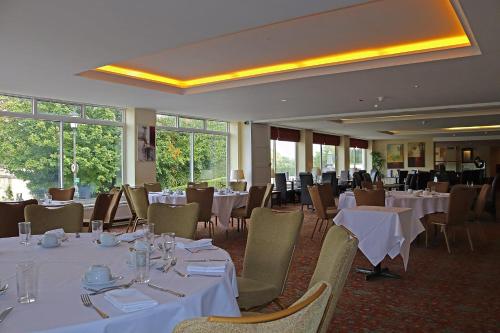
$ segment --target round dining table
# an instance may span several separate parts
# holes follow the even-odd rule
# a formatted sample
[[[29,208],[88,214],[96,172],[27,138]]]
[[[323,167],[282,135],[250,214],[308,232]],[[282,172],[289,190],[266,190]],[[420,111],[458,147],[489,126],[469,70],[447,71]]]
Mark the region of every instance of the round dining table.
[[[216,276],[194,276],[184,277],[171,270],[167,273],[157,270],[155,266],[161,267],[164,262],[160,259],[154,260],[150,272],[151,283],[157,286],[185,294],[185,298],[152,288],[145,284],[133,284],[132,287],[159,303],[156,306],[135,312],[126,313],[113,306],[102,294],[90,297],[93,303],[101,310],[109,315],[109,319],[102,319],[94,310],[83,305],[80,294],[91,293],[82,286],[82,277],[90,265],[99,264],[109,266],[113,275],[123,277],[118,283],[127,283],[135,278],[135,269],[127,264],[130,243],[122,242],[113,247],[103,247],[92,242],[91,234],[84,233],[77,235],[67,233],[67,239],[57,248],[44,248],[36,243],[42,236],[32,236],[32,246],[21,245],[17,237],[0,239],[0,284],[8,283],[9,287],[7,291],[0,295],[0,311],[8,307],[15,307],[0,325],[0,332],[59,332],[72,333],[105,332],[109,333],[144,332],[171,332],[178,323],[184,320],[197,317],[214,315],[225,316],[241,316],[236,299],[238,295],[236,280],[235,269],[228,253],[222,249],[193,251],[178,248],[174,251],[177,258],[176,269],[182,273],[187,273],[187,266],[208,260],[227,263],[224,273]],[[36,302],[29,304],[21,304],[17,302],[16,284],[16,264],[24,261],[34,261],[38,271],[38,296]],[[156,258],[161,255],[156,249],[151,255]]]

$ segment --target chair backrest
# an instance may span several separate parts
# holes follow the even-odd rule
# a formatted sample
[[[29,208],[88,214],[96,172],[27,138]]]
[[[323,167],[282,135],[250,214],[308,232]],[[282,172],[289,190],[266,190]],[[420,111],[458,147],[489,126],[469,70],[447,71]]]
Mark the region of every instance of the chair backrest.
[[[450,225],[459,225],[463,224],[467,221],[469,212],[470,212],[472,204],[476,194],[476,192],[473,188],[462,185],[456,185],[452,187],[450,193],[449,204],[446,223]]]
[[[273,189],[275,184],[269,183],[266,185],[266,190],[264,196],[261,206],[262,208],[267,207],[271,198]]]
[[[198,188],[207,188],[208,186],[208,182],[188,182],[187,187]]]
[[[323,320],[329,297],[331,293],[331,285],[323,280],[312,287],[296,302],[286,309],[277,312],[238,317],[222,317],[214,316],[206,318],[200,318],[187,320],[180,323],[174,328],[174,333],[195,333],[204,332],[208,333],[223,332],[251,333],[258,332],[271,332],[292,333],[317,332]]]
[[[198,221],[202,221],[207,222],[211,220],[212,214],[212,209],[214,194],[214,187],[199,188],[189,187],[186,190],[186,199],[187,203],[198,203],[199,207],[198,216]]]
[[[308,189],[311,196],[312,202],[316,212],[318,218],[325,219],[327,218],[327,209],[330,207],[335,207],[335,198],[333,193],[333,189],[331,184],[316,184],[318,185],[309,186]]]
[[[480,192],[477,198],[474,208],[475,218],[478,220],[484,211],[489,194],[491,189],[491,185],[487,184],[483,184],[481,188]]]
[[[154,203],[149,205],[147,218],[149,223],[155,223],[155,233],[158,234],[169,232],[174,232],[179,237],[191,239],[194,239],[198,222],[199,204],[197,203],[191,203],[180,206],[173,206],[166,204],[158,203]]]
[[[135,209],[133,205],[133,203],[131,199],[129,189],[130,191],[130,185],[128,184],[123,184],[122,187],[123,192],[125,195],[125,196],[127,203],[132,215],[132,217],[135,217],[136,215]]]
[[[332,288],[331,296],[327,308],[322,324],[318,332],[326,332],[331,321],[337,302],[340,297],[351,268],[355,256],[357,251],[358,243],[358,239],[354,237],[348,230],[341,226],[333,225],[329,230],[323,242],[315,270],[309,284],[309,288],[321,281],[325,281],[330,283]]]
[[[311,173],[304,173],[300,172],[299,175],[301,187],[301,192],[300,196],[301,204],[307,205],[311,205],[312,203],[311,198],[307,189],[307,187],[313,185],[314,181],[313,182],[313,177]]]
[[[254,208],[261,207],[267,188],[267,186],[257,186],[255,185],[250,187],[246,206],[245,207],[245,216],[250,217]]]
[[[369,173],[365,172],[362,175],[362,179],[367,182],[373,182],[373,181]]]
[[[419,171],[417,175],[417,180],[416,189],[418,190],[422,190],[426,188],[427,184],[431,179],[431,175],[430,172],[424,171]]]
[[[110,192],[111,196],[112,194],[112,199],[109,207],[107,212],[106,213],[104,220],[105,223],[108,223],[109,228],[110,227],[114,221],[117,209],[119,205],[122,194],[122,189],[120,188],[113,188]]]
[[[113,198],[113,194],[107,193],[99,193],[96,198],[94,205],[94,207],[89,221],[98,220],[104,221],[106,217],[106,215],[109,209]],[[89,232],[91,232],[91,225],[89,222]]]
[[[245,191],[246,191],[247,187],[247,182],[245,181],[230,181],[229,184],[229,188],[234,191],[240,191],[238,192]]]
[[[370,181],[362,181],[361,184],[361,188],[364,189],[371,189],[369,190],[373,189],[373,183]]]
[[[382,181],[378,180],[379,181],[375,181],[372,185],[373,188],[376,189],[384,189],[384,183]]]
[[[366,190],[354,189],[354,194],[357,207],[358,206],[385,206],[385,189],[370,190]]]
[[[242,277],[268,283],[283,291],[295,246],[302,225],[304,214],[300,211],[296,211],[288,213],[274,213],[271,209],[265,208],[255,208],[252,212],[248,229],[248,235],[243,264]]]
[[[83,205],[78,203],[72,203],[61,207],[53,208],[49,208],[39,205],[27,205],[24,210],[25,220],[31,222],[31,228],[32,234],[42,234],[49,230],[61,228],[68,233],[73,233],[80,232],[83,224]]]
[[[139,219],[147,219],[147,211],[149,204],[148,195],[146,189],[142,187],[133,188],[129,187],[128,190],[132,204],[134,208],[136,215]]]
[[[0,202],[0,237],[13,237],[18,236],[18,223],[25,221],[24,214],[24,208],[28,205],[36,205],[38,204],[37,200],[33,199],[29,200],[17,202]]]
[[[153,182],[155,183],[144,183],[144,187],[148,193],[151,192],[160,192],[162,191],[161,184],[157,182]]]
[[[426,187],[432,190],[434,188],[435,191],[441,193],[447,193],[449,188],[449,182],[438,182],[428,181]]]
[[[47,192],[51,195],[53,200],[64,201],[74,200],[75,187],[70,187],[72,188],[65,188],[67,189],[61,188],[49,188]]]
[[[353,188],[360,187],[361,187],[361,183],[363,179],[360,173],[358,172],[354,172],[353,175],[353,179],[352,184]]]
[[[405,179],[406,179],[408,175],[408,171],[406,170],[399,170],[398,175],[398,182],[399,184],[403,184],[405,183]]]

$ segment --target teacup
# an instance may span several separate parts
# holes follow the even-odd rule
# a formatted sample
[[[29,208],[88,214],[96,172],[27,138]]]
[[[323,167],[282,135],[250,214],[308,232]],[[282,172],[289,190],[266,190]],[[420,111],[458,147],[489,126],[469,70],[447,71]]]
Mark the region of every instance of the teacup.
[[[50,248],[52,247],[56,247],[60,245],[59,240],[59,239],[56,234],[48,233],[49,234],[44,234],[41,240],[41,245],[44,247]]]
[[[107,232],[100,234],[100,241],[103,246],[112,246],[116,245],[117,241],[116,235],[108,232]]]
[[[93,284],[104,284],[109,282],[112,278],[110,268],[104,265],[93,265],[89,267],[89,269],[85,272],[85,276],[84,278],[86,283]]]

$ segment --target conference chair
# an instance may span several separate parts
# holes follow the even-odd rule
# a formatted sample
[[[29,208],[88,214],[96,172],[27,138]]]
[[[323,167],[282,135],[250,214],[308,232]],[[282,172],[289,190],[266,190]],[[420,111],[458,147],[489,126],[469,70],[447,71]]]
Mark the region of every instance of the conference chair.
[[[188,182],[187,187],[190,188],[207,188],[208,186],[208,182]]]
[[[311,235],[312,240],[315,234],[319,221],[320,223],[318,230],[320,233],[323,226],[323,224],[326,220],[325,234],[328,229],[329,225],[338,212],[335,206],[332,188],[330,184],[317,184],[319,185],[309,186],[308,188],[313,204],[316,213],[317,219],[313,231]]]
[[[385,206],[385,189],[370,190],[366,190],[354,189],[354,194],[357,207],[358,206]]]
[[[209,236],[212,238],[215,232],[214,224],[211,220],[212,214],[212,210],[214,194],[214,188],[210,187],[202,188],[188,187],[186,190],[186,199],[187,203],[198,203],[199,207],[198,214],[198,222],[204,222],[206,227],[208,223],[209,230]]]
[[[195,239],[195,236],[198,222],[199,208],[199,204],[195,202],[184,205],[173,206],[168,204],[158,203],[154,203],[149,205],[147,214],[148,222],[155,224],[155,233],[158,234],[170,232],[174,232],[176,236],[189,239]]]
[[[123,192],[125,196],[129,209],[131,213],[131,217],[129,220],[126,231],[127,233],[132,226],[133,228],[133,224],[137,216],[133,203],[131,199],[129,190],[131,188],[129,184],[123,184],[122,187]]]
[[[154,183],[144,183],[144,187],[148,193],[151,192],[160,192],[162,191],[161,184],[157,182],[152,182]]]
[[[433,189],[437,192],[440,193],[447,193],[449,188],[449,182],[436,182],[431,181],[427,182],[426,188]]]
[[[83,221],[83,205],[78,203],[73,203],[59,207],[52,207],[50,208],[39,205],[29,205],[24,208],[25,221],[31,222],[31,233],[35,235],[44,233],[50,230],[61,228],[67,233],[74,233],[81,232]]]
[[[139,222],[143,221],[147,221],[147,213],[149,202],[147,192],[144,187],[131,188],[131,186],[128,190],[132,204],[134,208],[136,215],[133,225],[132,232],[136,231],[137,226]],[[128,233],[128,226],[127,231]]]
[[[246,206],[233,209],[231,212],[231,218],[237,218],[237,230],[240,231],[240,222],[241,224],[241,229],[245,230],[246,226],[246,220],[250,218],[253,210],[258,207],[261,207],[267,188],[267,186],[250,186],[249,192]]]
[[[0,202],[0,238],[5,237],[14,237],[18,236],[18,222],[25,222],[24,212],[24,208],[29,205],[37,205],[38,201],[34,199],[16,202]]]
[[[52,200],[63,201],[69,201],[74,199],[75,187],[70,187],[72,188],[50,188],[48,189],[48,193],[52,196]]]

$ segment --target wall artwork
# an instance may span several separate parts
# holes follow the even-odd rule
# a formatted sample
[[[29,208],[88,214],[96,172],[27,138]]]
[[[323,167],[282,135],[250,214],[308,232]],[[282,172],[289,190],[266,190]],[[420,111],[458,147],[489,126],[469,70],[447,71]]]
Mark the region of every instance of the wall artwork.
[[[404,145],[402,144],[387,144],[387,169],[400,169],[404,168]]]
[[[138,126],[137,141],[137,151],[138,161],[156,161],[155,133],[155,126]]]
[[[423,142],[420,142],[416,143],[408,143],[408,167],[425,167],[425,143]]]

